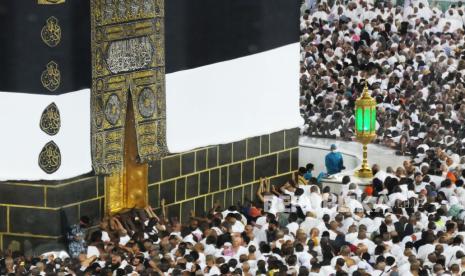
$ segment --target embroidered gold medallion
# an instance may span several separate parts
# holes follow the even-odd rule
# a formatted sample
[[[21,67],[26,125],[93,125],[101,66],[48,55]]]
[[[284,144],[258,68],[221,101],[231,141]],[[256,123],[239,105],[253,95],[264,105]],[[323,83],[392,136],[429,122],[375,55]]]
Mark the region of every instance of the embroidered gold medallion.
[[[60,113],[55,103],[51,103],[50,105],[46,107],[42,114],[40,121],[40,126],[41,130],[48,134],[52,136],[57,134],[59,131],[61,124]]]
[[[43,148],[39,155],[39,159],[38,162],[39,166],[42,170],[48,174],[51,174],[57,171],[61,165],[61,154],[59,149],[57,145],[52,141],[49,141]]]
[[[60,43],[61,39],[61,27],[60,27],[58,19],[56,17],[52,16],[47,19],[46,22],[41,31],[41,37],[44,43],[48,45],[50,47],[54,47],[58,45]]]
[[[148,87],[144,87],[139,94],[137,101],[137,105],[140,113],[142,117],[147,118],[148,118],[152,117],[156,110],[156,101],[154,92]]]
[[[114,126],[118,121],[120,117],[122,112],[121,109],[121,103],[119,99],[117,94],[111,94],[107,101],[105,105],[105,116],[107,120],[110,124]]]
[[[61,76],[60,72],[58,68],[58,64],[54,61],[50,61],[47,65],[45,70],[42,72],[41,79],[42,85],[50,91],[52,92],[56,90],[60,85]]]

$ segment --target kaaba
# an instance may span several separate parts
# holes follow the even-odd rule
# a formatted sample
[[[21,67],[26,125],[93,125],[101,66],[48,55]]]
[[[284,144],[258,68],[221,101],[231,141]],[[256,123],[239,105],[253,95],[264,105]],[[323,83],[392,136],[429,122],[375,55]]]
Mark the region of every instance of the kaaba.
[[[89,216],[95,226],[105,214],[149,205],[157,209],[163,201],[170,216],[186,222],[192,209],[201,214],[210,209],[216,201],[226,207],[236,202],[254,198],[260,179],[266,176],[272,183],[281,183],[292,177],[298,167],[299,109],[299,0],[0,0],[0,125],[2,129],[0,137],[0,249],[6,249],[16,244],[22,250],[43,248],[51,244],[63,243],[67,226],[77,222],[82,215]]]

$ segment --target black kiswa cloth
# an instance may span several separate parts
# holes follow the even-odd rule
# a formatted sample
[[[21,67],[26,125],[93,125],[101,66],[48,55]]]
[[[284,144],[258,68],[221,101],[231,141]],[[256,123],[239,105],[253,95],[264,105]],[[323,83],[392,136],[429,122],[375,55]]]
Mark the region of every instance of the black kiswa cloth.
[[[64,4],[46,5],[40,5],[37,0],[0,0],[0,91],[54,95],[66,93],[90,87],[91,81],[90,21],[90,9],[88,0],[66,0]],[[55,17],[62,33],[57,45],[53,47],[48,46],[41,37],[42,28],[46,25],[47,19]],[[58,87],[52,91],[44,87],[41,80],[42,74],[51,60],[55,62],[60,73],[60,79]]]
[[[91,87],[90,13],[89,0],[66,0],[64,4],[50,5],[39,5],[36,0],[0,0],[0,91],[56,95]],[[299,41],[299,32],[300,0],[165,0],[165,25],[166,73],[189,69],[258,53]],[[49,47],[41,40],[41,30],[50,16],[57,17],[61,30],[61,42],[55,47]],[[41,74],[51,60],[56,62],[61,75],[60,87],[53,91],[44,88],[41,82]]]
[[[168,73],[184,70],[254,54],[298,42],[300,33],[299,27],[300,5],[302,1],[298,0],[165,0],[166,52],[166,72]]]

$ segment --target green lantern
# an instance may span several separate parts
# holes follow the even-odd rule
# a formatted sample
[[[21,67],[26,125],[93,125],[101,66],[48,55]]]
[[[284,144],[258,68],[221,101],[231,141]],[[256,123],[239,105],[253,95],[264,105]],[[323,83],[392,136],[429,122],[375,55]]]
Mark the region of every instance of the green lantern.
[[[361,168],[356,172],[356,176],[363,178],[369,178],[373,177],[372,171],[368,164],[367,157],[367,146],[376,136],[376,102],[370,95],[366,84],[362,94],[356,101],[355,104],[355,124],[356,138],[359,142],[363,144],[363,158]]]

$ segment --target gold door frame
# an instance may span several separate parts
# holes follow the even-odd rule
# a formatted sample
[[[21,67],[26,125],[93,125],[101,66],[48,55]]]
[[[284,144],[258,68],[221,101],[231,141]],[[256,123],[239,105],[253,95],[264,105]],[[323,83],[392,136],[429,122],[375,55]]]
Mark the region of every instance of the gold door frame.
[[[148,161],[160,159],[167,154],[166,133],[164,18],[164,0],[90,0],[91,6],[92,87],[91,96],[91,128],[92,162],[96,175],[105,175],[106,199],[106,213],[115,213],[127,208],[144,207],[147,203]]]
[[[105,177],[105,185],[106,189],[105,200],[105,206],[107,211],[111,214],[123,211],[123,210],[133,208],[144,208],[148,203],[148,197],[147,193],[148,185],[148,165],[145,163],[138,163],[137,139],[135,129],[135,123],[134,112],[131,101],[129,99],[127,108],[125,129],[124,152],[123,168],[118,172]],[[128,93],[130,99],[130,93]]]

